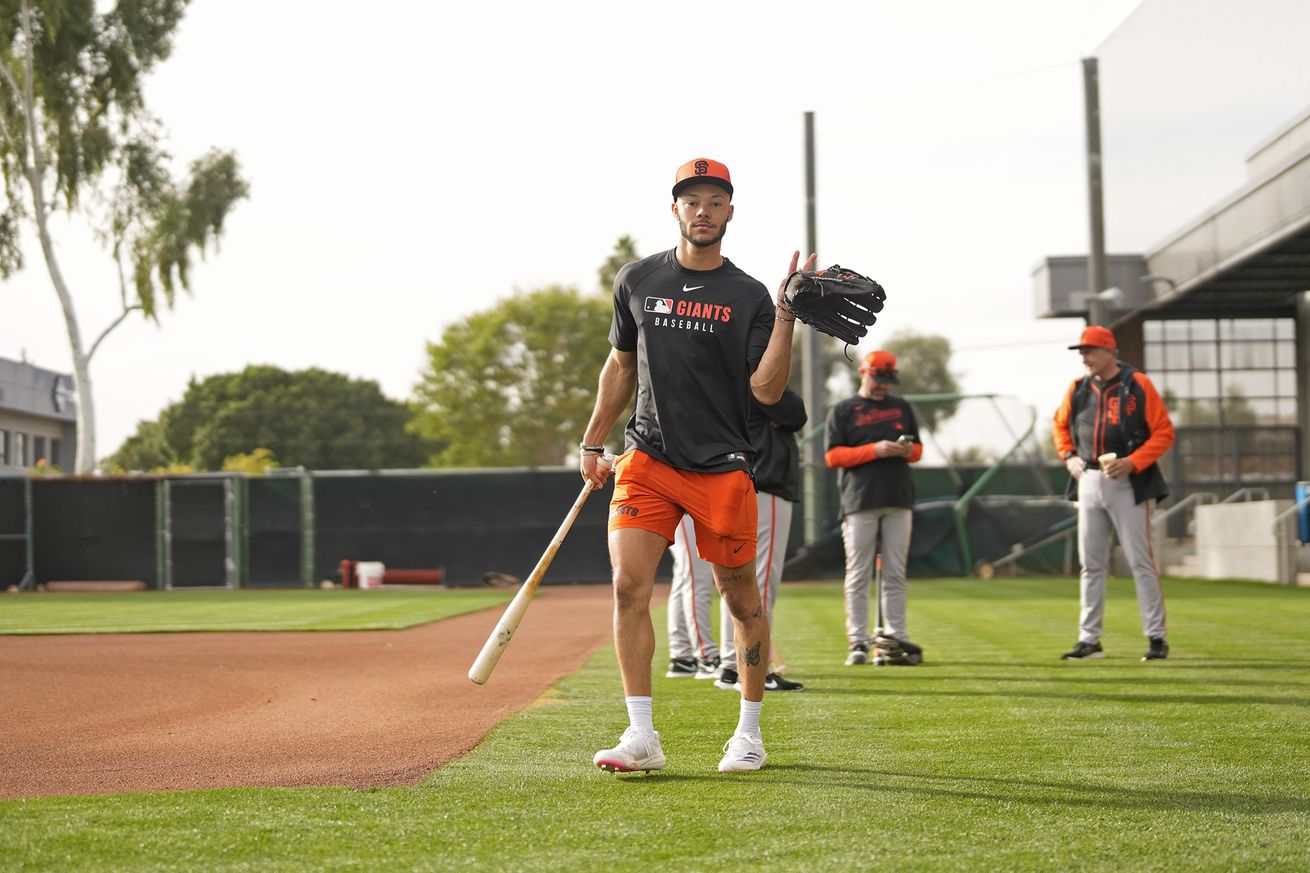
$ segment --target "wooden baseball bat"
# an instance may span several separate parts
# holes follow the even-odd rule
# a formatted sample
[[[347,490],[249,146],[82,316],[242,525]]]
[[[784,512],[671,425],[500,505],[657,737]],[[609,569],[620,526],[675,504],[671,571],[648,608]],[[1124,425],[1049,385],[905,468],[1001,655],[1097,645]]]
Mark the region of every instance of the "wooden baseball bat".
[[[528,606],[568,532],[593,489],[591,482],[585,482],[579,495],[529,577],[523,584],[505,611],[467,673],[470,680],[479,685],[485,684],[504,652],[526,612]]]

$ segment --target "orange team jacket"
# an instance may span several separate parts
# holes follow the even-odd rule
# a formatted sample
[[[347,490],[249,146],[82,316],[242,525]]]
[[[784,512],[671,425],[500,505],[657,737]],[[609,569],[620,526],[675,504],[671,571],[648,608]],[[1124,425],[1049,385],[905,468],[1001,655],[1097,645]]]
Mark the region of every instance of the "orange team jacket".
[[[1075,454],[1087,461],[1090,467],[1098,467],[1096,459],[1109,451],[1132,462],[1135,471],[1131,476],[1137,501],[1167,496],[1167,487],[1156,462],[1175,442],[1175,432],[1167,411],[1155,387],[1146,375],[1126,364],[1121,364],[1119,373],[1102,385],[1088,375],[1073,381],[1054,416],[1054,442],[1061,459]],[[1071,481],[1068,493],[1076,495],[1076,484]]]

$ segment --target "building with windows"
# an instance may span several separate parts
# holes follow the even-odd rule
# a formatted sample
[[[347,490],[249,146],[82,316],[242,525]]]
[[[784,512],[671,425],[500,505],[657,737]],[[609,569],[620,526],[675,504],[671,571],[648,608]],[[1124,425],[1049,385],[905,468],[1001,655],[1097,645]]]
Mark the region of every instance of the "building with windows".
[[[76,443],[76,410],[72,376],[0,357],[0,473],[14,473],[37,467],[50,467],[68,470],[73,469]]]
[[[1099,289],[1126,360],[1141,365],[1160,390],[1179,433],[1176,445],[1162,461],[1174,497],[1208,491],[1222,498],[1244,488],[1264,488],[1272,498],[1292,498],[1297,482],[1310,477],[1310,194],[1310,73],[1300,35],[1310,31],[1310,4],[1273,0],[1241,4],[1147,0],[1097,49],[1107,249],[1106,288]],[[1088,316],[1086,257],[1049,257],[1034,272],[1038,317]]]
[[[1291,497],[1295,483],[1305,478],[1301,444],[1304,432],[1298,384],[1296,318],[1199,318],[1148,320],[1143,324],[1145,367],[1160,391],[1178,430],[1178,441],[1165,467],[1171,481],[1178,483],[1180,493],[1204,491],[1227,495],[1240,488],[1262,488],[1274,497]]]

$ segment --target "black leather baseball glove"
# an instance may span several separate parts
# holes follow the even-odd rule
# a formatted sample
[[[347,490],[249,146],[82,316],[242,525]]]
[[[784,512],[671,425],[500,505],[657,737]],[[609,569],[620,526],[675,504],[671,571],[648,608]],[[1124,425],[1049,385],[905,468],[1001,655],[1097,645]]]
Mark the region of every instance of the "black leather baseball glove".
[[[834,265],[824,270],[795,272],[787,280],[784,291],[785,310],[789,310],[799,320],[817,330],[853,345],[866,335],[869,326],[876,322],[876,314],[882,310],[886,296],[884,289],[873,279],[838,265]]]

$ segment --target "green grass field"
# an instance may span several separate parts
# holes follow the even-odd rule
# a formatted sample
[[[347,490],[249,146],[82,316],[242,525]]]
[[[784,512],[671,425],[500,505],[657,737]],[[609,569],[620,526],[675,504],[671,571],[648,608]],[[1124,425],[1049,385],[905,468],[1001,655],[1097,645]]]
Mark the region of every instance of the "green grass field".
[[[122,593],[13,595],[0,600],[0,635],[244,631],[389,630],[415,626],[509,601],[514,590],[444,589],[430,590],[219,590]]]
[[[1307,870],[1310,860],[1310,591],[1244,583],[1167,582],[1172,654],[1167,662],[1140,663],[1143,645],[1130,581],[1112,581],[1103,661],[1060,662],[1075,636],[1076,584],[1073,580],[949,580],[911,582],[911,629],[928,660],[920,667],[844,667],[840,589],[836,584],[785,585],[778,606],[779,642],[805,692],[767,695],[763,721],[770,762],[762,773],[722,776],[713,769],[736,719],[736,695],[700,681],[656,679],[656,719],[670,764],[661,774],[614,776],[590,765],[593,750],[611,744],[626,723],[612,650],[603,651],[534,707],[500,725],[474,753],[409,790],[249,789],[0,801],[0,866],[7,870],[770,870],[1189,870]]]

